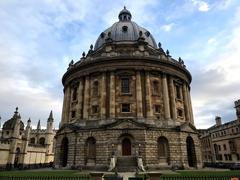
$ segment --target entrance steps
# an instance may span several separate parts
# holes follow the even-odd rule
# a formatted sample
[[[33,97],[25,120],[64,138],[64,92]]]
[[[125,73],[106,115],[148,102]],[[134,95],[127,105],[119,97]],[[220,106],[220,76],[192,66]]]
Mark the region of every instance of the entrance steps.
[[[137,169],[137,161],[136,157],[132,156],[119,156],[121,157],[117,157],[117,162],[116,167],[118,172],[135,172]]]

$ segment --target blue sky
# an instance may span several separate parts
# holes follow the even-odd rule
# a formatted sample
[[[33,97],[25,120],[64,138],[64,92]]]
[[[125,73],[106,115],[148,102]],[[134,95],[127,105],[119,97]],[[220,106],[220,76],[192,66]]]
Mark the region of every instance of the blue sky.
[[[0,0],[0,80],[1,84],[0,93],[0,114],[3,122],[11,117],[17,105],[25,123],[30,116],[33,125],[37,124],[39,118],[45,127],[50,110],[53,110],[56,128],[61,118],[63,91],[61,79],[71,59],[78,60],[83,51],[87,52],[90,45],[94,43],[101,32],[118,20],[118,14],[124,5],[130,10],[133,16],[132,20],[149,30],[157,42],[161,42],[164,50],[169,50],[173,58],[181,57],[194,78],[191,87],[191,92],[196,128],[205,128],[214,124],[215,115],[222,116],[223,122],[236,119],[234,107],[234,101],[240,98],[240,83],[239,79],[240,65],[240,1],[236,0],[131,0],[118,1],[104,0],[44,0],[40,1],[22,0]]]

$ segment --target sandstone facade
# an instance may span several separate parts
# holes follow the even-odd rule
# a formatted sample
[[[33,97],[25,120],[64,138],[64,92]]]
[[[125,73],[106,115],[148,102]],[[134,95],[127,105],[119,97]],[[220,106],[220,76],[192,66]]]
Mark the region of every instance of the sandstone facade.
[[[168,51],[164,52],[159,42],[158,48],[150,32],[131,21],[131,14],[127,9],[123,9],[119,15],[119,21],[105,31],[101,33],[94,47],[91,45],[87,55],[83,52],[83,57],[75,63],[71,61],[68,70],[63,76],[64,96],[62,114],[61,127],[56,135],[56,146],[55,167],[73,167],[97,169],[108,169],[114,158],[118,166],[125,166],[120,163],[122,157],[126,161],[130,161],[139,159],[143,162],[143,166],[148,169],[180,167],[188,168],[191,167],[201,167],[201,158],[200,145],[197,132],[194,124],[190,92],[191,75],[186,68],[182,59],[175,60],[170,55]]]
[[[36,167],[40,167],[45,165],[49,165],[49,163],[53,163],[54,157],[54,151],[55,141],[54,137],[56,132],[53,128],[53,117],[51,112],[47,122],[47,129],[41,129],[40,125],[40,121],[39,121],[37,129],[32,129],[31,125],[31,121],[32,120],[28,119],[26,128],[24,128],[24,124],[21,120],[21,117],[19,113],[17,108],[12,118],[5,122],[1,131],[0,144],[0,168],[15,168]]]

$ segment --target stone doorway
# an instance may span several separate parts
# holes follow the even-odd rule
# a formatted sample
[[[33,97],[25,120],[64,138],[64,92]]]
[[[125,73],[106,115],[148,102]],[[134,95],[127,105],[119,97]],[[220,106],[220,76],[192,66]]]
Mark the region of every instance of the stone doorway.
[[[19,146],[16,150],[16,152],[14,162],[14,168],[17,168],[19,164],[20,154],[20,149]]]
[[[122,156],[130,156],[131,154],[131,147],[132,149],[131,145],[132,146],[131,143],[130,139],[128,138],[124,138],[122,141]]]
[[[62,140],[61,147],[61,151],[60,155],[61,165],[62,167],[66,167],[67,166],[68,156],[68,146],[69,142],[67,137],[64,137]]]
[[[188,163],[189,167],[196,167],[197,163],[196,165],[196,158],[195,147],[194,142],[192,138],[193,137],[188,136],[186,141],[187,145],[187,151]]]

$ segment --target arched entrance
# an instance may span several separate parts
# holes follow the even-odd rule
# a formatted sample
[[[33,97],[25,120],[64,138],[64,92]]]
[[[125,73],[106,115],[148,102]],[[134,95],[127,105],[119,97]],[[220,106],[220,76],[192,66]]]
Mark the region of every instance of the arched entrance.
[[[197,163],[196,165],[196,158],[195,147],[194,142],[192,138],[193,137],[188,136],[186,140],[187,146],[187,151],[188,161],[189,167],[196,167]]]
[[[86,141],[85,148],[86,164],[88,166],[93,166],[95,165],[96,157],[96,139],[93,137],[89,137]]]
[[[167,138],[166,138],[162,136],[163,137],[159,137],[158,140],[158,157],[161,164],[169,164],[169,146]]]
[[[14,162],[14,168],[17,168],[19,164],[20,154],[20,148],[18,147],[17,146],[16,151]]]
[[[66,167],[67,166],[68,156],[68,146],[69,142],[67,137],[65,137],[62,139],[61,148],[60,158],[61,160],[61,165],[62,167]]]
[[[122,155],[125,156],[130,156],[131,154],[131,142],[129,138],[124,138],[122,141]]]

